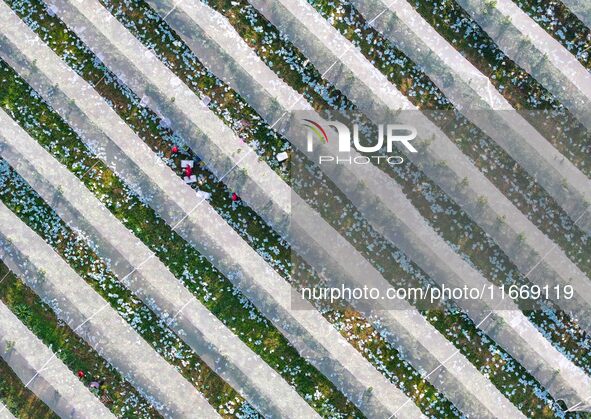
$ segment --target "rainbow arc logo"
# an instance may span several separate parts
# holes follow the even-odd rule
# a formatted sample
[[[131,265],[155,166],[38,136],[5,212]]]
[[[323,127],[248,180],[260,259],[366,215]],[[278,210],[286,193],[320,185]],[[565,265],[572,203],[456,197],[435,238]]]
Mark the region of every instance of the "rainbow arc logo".
[[[308,122],[303,124],[302,125],[308,128],[315,134],[318,139],[322,142],[328,143],[328,137],[325,130],[324,129],[321,125],[316,122],[309,119],[304,119],[302,120]]]

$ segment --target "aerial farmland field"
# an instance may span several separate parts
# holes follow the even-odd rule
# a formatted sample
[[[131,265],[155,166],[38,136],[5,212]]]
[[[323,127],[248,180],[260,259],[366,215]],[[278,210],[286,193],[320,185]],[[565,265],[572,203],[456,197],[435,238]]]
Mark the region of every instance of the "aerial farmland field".
[[[0,418],[451,418],[591,418],[591,1],[575,0],[0,0]]]

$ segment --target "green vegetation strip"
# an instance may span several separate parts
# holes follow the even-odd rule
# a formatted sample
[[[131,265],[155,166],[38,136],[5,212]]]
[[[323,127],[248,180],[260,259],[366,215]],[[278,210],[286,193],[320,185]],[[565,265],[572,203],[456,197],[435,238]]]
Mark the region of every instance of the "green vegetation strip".
[[[4,278],[0,285],[0,298],[28,329],[32,331],[45,345],[51,348],[57,353],[57,357],[75,374],[82,370],[84,376],[80,378],[87,387],[92,381],[105,383],[100,389],[91,390],[116,416],[127,418],[155,418],[160,416],[154,408],[111,366],[107,362],[68,327],[63,322],[59,321],[49,306],[41,301],[39,297],[0,262],[0,273]],[[7,172],[6,162],[3,162],[2,190],[6,188]]]
[[[576,225],[569,216],[552,197],[501,148],[480,132],[476,132],[467,124],[455,121],[449,121],[444,130],[448,135],[478,169],[541,231],[559,245],[569,259],[590,278],[591,276],[591,237]]]
[[[585,68],[591,69],[591,54],[588,49],[591,49],[591,30],[571,12],[568,7],[559,1],[553,0],[512,0],[539,25],[572,54],[574,55]]]
[[[342,35],[358,48],[371,64],[384,74],[410,102],[421,109],[452,110],[453,106],[441,91],[428,77],[419,66],[415,65],[407,56],[393,45],[376,30],[366,24],[364,17],[347,1],[337,2],[322,0],[307,0],[311,5]]]

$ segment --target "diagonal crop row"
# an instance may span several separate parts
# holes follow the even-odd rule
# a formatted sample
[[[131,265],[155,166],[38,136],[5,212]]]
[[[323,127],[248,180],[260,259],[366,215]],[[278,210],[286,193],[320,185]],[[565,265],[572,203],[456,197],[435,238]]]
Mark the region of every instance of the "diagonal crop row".
[[[93,417],[116,418],[80,381],[56,356],[55,352],[40,341],[4,304],[0,303],[0,315],[2,320],[0,327],[2,331],[0,335],[1,343],[2,358],[24,385],[28,389],[52,411],[59,417],[73,416],[74,412],[82,416]],[[10,250],[13,242],[10,238],[1,249],[2,255],[8,266],[21,274],[20,267],[13,263],[13,257]],[[2,404],[1,411],[3,418],[15,419]],[[12,215],[7,214],[6,206],[0,205],[3,216],[3,221],[7,221]],[[7,225],[2,224],[3,234]],[[11,225],[17,224],[11,217]]]
[[[554,229],[549,232],[554,233],[557,228],[563,224],[563,220],[568,218],[553,201],[537,187],[535,199],[528,195],[528,191],[532,189],[533,180],[493,143],[488,140],[481,134],[477,141],[470,141],[479,131],[474,127],[462,121],[458,127],[452,125],[451,138],[461,138],[465,146],[463,150],[471,157],[487,176],[498,180],[497,185],[502,184],[502,192],[511,191],[509,195],[518,208],[529,207],[528,215],[535,219],[538,215],[540,207],[550,207],[548,213],[557,214],[552,225]],[[385,50],[391,52],[390,57],[396,52],[379,34],[365,26],[363,20],[351,6],[346,4],[343,9],[333,10],[332,3],[320,2],[311,2],[319,8],[325,7],[325,17],[332,21],[344,34],[350,26],[355,26],[356,30],[350,31],[353,43],[360,46],[361,51],[377,66],[383,65],[381,71],[388,75],[386,68],[392,63],[370,53],[373,48],[370,41],[378,42],[380,46],[390,46]],[[571,220],[557,237],[564,238],[560,243],[570,250],[570,256],[584,266],[588,263],[585,234],[575,228]],[[444,223],[438,222],[437,217],[433,218],[425,216],[427,220],[433,221],[437,228],[444,232]],[[502,158],[503,164],[511,167],[500,171],[496,164],[499,154]],[[476,226],[467,217],[463,217],[461,225],[469,226],[469,230]],[[402,182],[410,193],[413,189],[412,183]],[[394,169],[399,172],[407,168],[401,166]],[[425,185],[426,178],[421,177],[421,184]],[[433,101],[438,102],[438,96],[434,95]],[[448,120],[444,125],[450,127]],[[519,190],[515,187],[523,185]],[[582,237],[581,241],[575,240]],[[480,159],[475,158],[482,155]]]
[[[589,29],[570,11],[566,5],[559,1],[543,2],[539,0],[516,0],[515,3],[537,23],[572,54],[587,68],[591,68],[591,54],[588,49],[591,48],[591,38]]]

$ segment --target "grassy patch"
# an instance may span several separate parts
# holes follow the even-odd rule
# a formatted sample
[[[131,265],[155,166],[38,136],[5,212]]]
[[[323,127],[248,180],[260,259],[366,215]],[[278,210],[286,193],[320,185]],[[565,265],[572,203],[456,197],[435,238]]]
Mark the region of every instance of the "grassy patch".
[[[21,419],[56,419],[58,418],[34,393],[24,386],[18,377],[3,359],[0,357],[0,400],[12,414]]]

